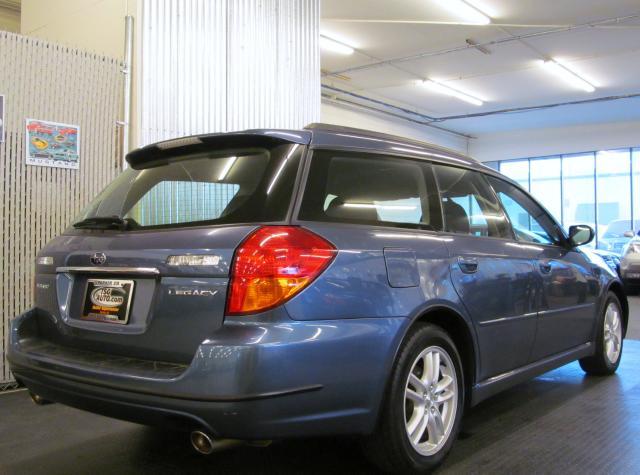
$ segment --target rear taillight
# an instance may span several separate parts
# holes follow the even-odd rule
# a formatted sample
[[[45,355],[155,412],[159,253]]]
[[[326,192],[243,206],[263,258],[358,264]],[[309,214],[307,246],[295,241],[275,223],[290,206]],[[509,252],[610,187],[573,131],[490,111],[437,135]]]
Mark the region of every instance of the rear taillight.
[[[257,229],[246,238],[237,249],[232,265],[230,287],[227,303],[227,315],[243,315],[263,311],[282,304],[307,286],[325,270],[337,253],[336,248],[329,242],[308,230],[299,227],[287,226],[265,226]]]

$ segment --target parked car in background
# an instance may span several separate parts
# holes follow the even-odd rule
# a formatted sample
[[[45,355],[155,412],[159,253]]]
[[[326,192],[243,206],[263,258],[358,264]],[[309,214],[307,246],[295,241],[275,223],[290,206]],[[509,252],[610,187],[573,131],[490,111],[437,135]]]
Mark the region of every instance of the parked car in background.
[[[637,293],[637,291],[640,286],[640,236],[636,236],[629,240],[623,249],[623,250],[620,262],[620,274],[628,293]]]
[[[620,254],[612,252],[599,249],[595,249],[585,246],[581,249],[585,252],[593,256],[597,259],[598,257],[602,259],[609,268],[614,271],[617,275],[621,277],[621,273],[620,268],[621,258]]]
[[[611,221],[602,235],[598,240],[597,248],[600,249],[613,252],[618,254],[622,254],[623,248],[636,233],[635,230],[640,229],[640,221],[636,220],[632,226],[630,220],[614,220],[616,221]]]
[[[567,232],[517,183],[463,155],[416,141],[357,129],[317,125],[301,130],[260,130],[188,137],[150,145],[127,154],[130,167],[112,182],[62,235],[49,242],[37,256],[34,307],[12,321],[7,354],[14,376],[30,389],[35,401],[51,400],[109,416],[189,431],[194,448],[205,455],[231,443],[311,436],[359,435],[366,455],[382,469],[396,473],[425,473],[440,464],[458,437],[464,410],[515,384],[576,360],[587,374],[614,374],[620,362],[629,308],[620,279],[604,261],[581,248],[595,237],[592,227],[572,225]]]

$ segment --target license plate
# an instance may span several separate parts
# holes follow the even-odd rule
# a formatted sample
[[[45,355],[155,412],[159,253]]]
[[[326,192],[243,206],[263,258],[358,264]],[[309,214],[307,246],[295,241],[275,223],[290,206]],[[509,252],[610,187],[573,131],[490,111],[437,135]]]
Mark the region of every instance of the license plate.
[[[84,300],[81,318],[85,320],[90,320],[120,324],[125,324],[128,322],[130,306],[132,300],[134,284],[134,280],[94,279],[88,279]]]
[[[640,279],[640,273],[627,273],[626,277],[632,279]]]

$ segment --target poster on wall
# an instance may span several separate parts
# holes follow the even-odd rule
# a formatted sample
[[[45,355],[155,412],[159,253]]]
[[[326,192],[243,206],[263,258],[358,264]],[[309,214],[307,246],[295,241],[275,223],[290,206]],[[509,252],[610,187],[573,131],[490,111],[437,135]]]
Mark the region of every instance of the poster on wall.
[[[26,165],[32,165],[74,169],[79,169],[79,162],[80,130],[79,126],[26,118]]]
[[[4,142],[5,140],[5,116],[4,112],[5,106],[5,97],[4,95],[0,95],[0,143]]]

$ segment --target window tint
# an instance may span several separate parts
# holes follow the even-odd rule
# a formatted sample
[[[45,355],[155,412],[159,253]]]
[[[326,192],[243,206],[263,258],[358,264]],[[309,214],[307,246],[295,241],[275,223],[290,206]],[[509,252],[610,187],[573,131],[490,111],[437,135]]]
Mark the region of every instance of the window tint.
[[[492,191],[481,174],[473,171],[442,165],[434,165],[442,200],[445,230],[454,233],[493,237],[512,237],[504,215]]]
[[[177,181],[163,181],[153,186],[131,209],[125,217],[135,219],[140,226],[152,226],[184,223],[192,221],[199,221],[214,220],[220,217],[231,201],[237,194],[240,188],[238,184],[226,184],[203,182]]]
[[[129,219],[134,223],[132,229],[157,226],[178,227],[192,225],[246,223],[281,220],[285,218],[292,198],[296,175],[303,147],[299,145],[283,144],[264,148],[212,150],[191,155],[179,155],[166,160],[159,165],[127,169],[110,184],[83,212],[77,221],[94,217],[117,216]]]
[[[436,230],[441,230],[441,218],[438,203],[437,192],[430,165],[423,161],[365,154],[322,151],[316,151],[312,159],[311,167],[299,217],[304,220],[376,224],[400,226]]]
[[[522,191],[510,184],[502,180],[492,177],[487,177],[496,192],[510,220],[517,240],[535,243],[548,244],[553,244],[559,242],[560,238],[558,232],[554,223],[547,213],[528,196]]]

